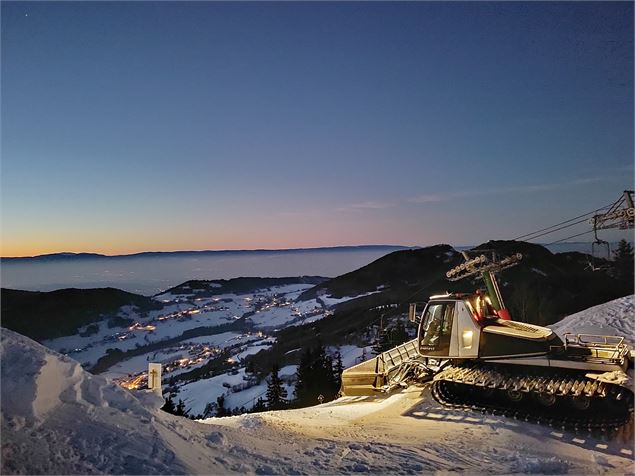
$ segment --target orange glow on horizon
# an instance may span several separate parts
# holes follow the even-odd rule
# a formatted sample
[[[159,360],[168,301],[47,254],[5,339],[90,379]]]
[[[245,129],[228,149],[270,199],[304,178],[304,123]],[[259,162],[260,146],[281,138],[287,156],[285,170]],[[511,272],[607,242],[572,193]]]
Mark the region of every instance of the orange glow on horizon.
[[[408,238],[417,237],[416,242],[427,241],[434,237],[428,236],[423,241],[421,234],[404,227],[396,227],[378,220],[371,223],[349,217],[330,216],[319,220],[309,216],[299,217],[291,221],[281,217],[264,215],[249,218],[224,221],[192,223],[187,220],[158,222],[150,220],[143,224],[125,225],[121,223],[70,223],[65,228],[57,224],[47,227],[32,222],[18,227],[4,227],[0,249],[0,257],[22,257],[64,252],[79,253],[97,253],[105,255],[122,255],[146,252],[221,250],[285,249],[378,244],[412,244]]]
[[[97,246],[87,243],[79,243],[66,245],[55,243],[47,245],[22,243],[14,245],[3,242],[1,248],[0,258],[15,257],[26,257],[67,252],[72,253],[95,253],[105,255],[125,255],[146,252],[209,251],[217,251],[248,250],[265,249],[276,250],[329,247],[371,245],[397,245],[401,243],[389,242],[348,241],[310,240],[302,242],[268,240],[257,243],[244,241],[229,243],[219,243],[209,246],[199,243],[189,245],[185,243],[181,246],[168,246],[164,247],[160,245],[137,246],[133,247],[123,244],[119,246]]]

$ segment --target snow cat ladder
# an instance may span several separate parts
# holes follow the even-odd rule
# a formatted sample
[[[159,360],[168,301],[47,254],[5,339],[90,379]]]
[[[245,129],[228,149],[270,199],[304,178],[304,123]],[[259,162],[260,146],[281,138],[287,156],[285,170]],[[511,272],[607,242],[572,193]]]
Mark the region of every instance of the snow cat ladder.
[[[417,338],[380,354],[375,357],[358,364],[347,369],[342,373],[340,395],[345,396],[366,396],[375,395],[379,392],[388,392],[406,384],[409,377],[415,369],[420,369],[422,364],[419,360],[419,354],[417,348]]]

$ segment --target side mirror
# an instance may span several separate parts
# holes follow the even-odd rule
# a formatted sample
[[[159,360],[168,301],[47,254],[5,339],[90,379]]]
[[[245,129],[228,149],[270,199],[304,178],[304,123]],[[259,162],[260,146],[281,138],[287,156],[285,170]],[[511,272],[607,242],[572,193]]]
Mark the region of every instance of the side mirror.
[[[408,320],[413,323],[417,323],[416,308],[417,307],[416,303],[410,303],[409,308]]]

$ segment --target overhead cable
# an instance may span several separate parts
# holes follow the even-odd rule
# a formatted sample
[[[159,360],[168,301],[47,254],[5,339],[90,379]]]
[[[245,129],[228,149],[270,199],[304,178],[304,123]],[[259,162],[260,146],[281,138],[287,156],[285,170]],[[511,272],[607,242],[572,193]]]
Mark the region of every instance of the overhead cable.
[[[570,236],[567,237],[553,242],[549,243],[544,246],[547,246],[552,245],[566,240],[584,235],[591,233],[593,233],[594,230],[590,230]]]
[[[587,216],[606,209],[611,207],[616,203],[614,202],[608,205],[586,213],[580,215],[576,217],[570,219],[542,229],[534,231],[535,232],[525,234],[515,238],[512,240],[529,239],[533,239],[536,237],[526,238],[533,235],[550,230],[553,228],[560,226]],[[555,229],[551,231],[556,231]],[[543,234],[548,234],[547,232]]]
[[[552,233],[583,223],[587,222],[587,218],[580,220],[554,229],[525,239],[525,241],[533,240]]]

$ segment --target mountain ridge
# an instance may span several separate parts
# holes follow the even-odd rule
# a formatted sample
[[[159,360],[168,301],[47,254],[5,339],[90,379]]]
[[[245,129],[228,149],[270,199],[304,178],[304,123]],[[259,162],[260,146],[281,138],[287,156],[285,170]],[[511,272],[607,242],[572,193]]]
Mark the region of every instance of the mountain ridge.
[[[415,249],[419,246],[393,245],[342,245],[344,246],[321,247],[313,247],[272,249],[262,248],[255,249],[219,250],[189,250],[167,251],[150,251],[126,254],[109,255],[97,253],[79,252],[81,253],[67,252],[53,253],[30,256],[6,257],[0,257],[1,260],[13,262],[18,261],[51,261],[64,260],[99,259],[140,258],[162,256],[212,255],[243,254],[276,254],[329,251],[329,252],[338,251],[348,252],[353,251],[389,250]]]

